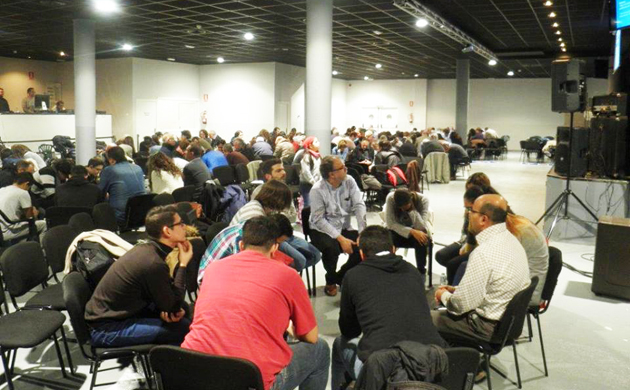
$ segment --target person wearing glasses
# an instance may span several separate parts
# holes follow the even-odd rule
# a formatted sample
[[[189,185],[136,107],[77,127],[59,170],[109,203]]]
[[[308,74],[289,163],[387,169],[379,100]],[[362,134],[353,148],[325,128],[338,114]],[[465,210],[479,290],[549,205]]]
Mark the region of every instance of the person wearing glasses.
[[[346,272],[353,267],[360,263],[360,257],[356,241],[360,232],[366,227],[366,207],[357,184],[353,178],[347,175],[347,169],[342,161],[338,157],[328,156],[323,158],[320,167],[321,179],[311,188],[311,212],[309,220],[311,229],[311,239],[314,246],[321,251],[326,275],[326,282],[325,293],[329,296],[337,296],[337,285],[341,283]],[[337,263],[339,256],[342,252],[349,255],[348,262],[337,272]],[[357,218],[358,231],[352,230],[351,221],[352,215]]]
[[[432,319],[439,332],[478,338],[489,341],[510,300],[518,293],[530,285],[530,276],[527,255],[519,240],[507,229],[506,222],[508,214],[507,202],[500,195],[488,194],[478,197],[468,211],[469,230],[476,238],[478,245],[470,255],[465,275],[457,287],[443,286],[437,289],[435,293],[436,302],[444,305],[447,310],[432,311]]]
[[[105,274],[97,286],[85,309],[85,318],[90,328],[92,345],[96,347],[121,347],[143,344],[161,344],[180,345],[188,331],[191,320],[185,316],[186,269],[193,255],[192,245],[186,240],[186,226],[179,215],[175,206],[163,206],[153,208],[146,217],[146,231],[150,239],[147,243],[136,245],[113,264]],[[164,260],[173,250],[178,250],[178,263],[170,266]]]

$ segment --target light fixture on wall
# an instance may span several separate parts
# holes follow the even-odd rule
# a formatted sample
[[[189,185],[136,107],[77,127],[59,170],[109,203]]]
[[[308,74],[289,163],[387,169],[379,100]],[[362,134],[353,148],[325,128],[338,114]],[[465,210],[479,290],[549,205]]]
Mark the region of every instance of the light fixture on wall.
[[[415,25],[420,28],[423,28],[429,25],[429,23],[427,19],[421,18],[416,21]]]
[[[254,39],[256,37],[250,32],[248,32],[243,35],[244,39],[249,41]]]
[[[130,44],[128,43],[126,43],[122,45],[121,49],[124,51],[129,51],[133,50],[134,47]]]
[[[375,67],[376,69],[380,69],[382,68],[382,64],[378,63],[376,65],[375,63]]]
[[[217,60],[218,63],[224,63],[225,61],[226,60],[222,57],[218,57]]]
[[[120,7],[117,1],[113,0],[93,0],[93,3],[95,10],[99,12],[104,14],[108,14],[115,13],[120,11]]]

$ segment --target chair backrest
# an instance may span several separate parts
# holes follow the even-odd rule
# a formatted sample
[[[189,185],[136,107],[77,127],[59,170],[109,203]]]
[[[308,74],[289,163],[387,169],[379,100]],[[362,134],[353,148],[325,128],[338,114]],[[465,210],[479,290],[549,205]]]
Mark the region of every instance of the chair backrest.
[[[68,224],[70,218],[74,215],[83,212],[90,214],[93,209],[85,207],[58,206],[57,206],[53,206],[46,209],[46,220],[48,229],[60,225],[64,225]]]
[[[234,169],[236,180],[239,184],[247,183],[250,179],[249,170],[248,172],[247,165],[245,164],[238,164],[234,166]]]
[[[213,178],[219,180],[219,182],[222,186],[226,186],[231,184],[235,184],[236,182],[234,171],[233,167],[228,165],[229,166],[223,166],[215,167],[212,171]]]
[[[116,218],[114,210],[107,202],[96,204],[92,210],[92,217],[94,222],[97,229],[101,229],[108,230],[113,232],[117,232],[119,228]]]
[[[444,350],[448,358],[449,366],[448,374],[442,374],[439,379],[435,381],[435,383],[449,390],[469,390],[473,388],[475,376],[477,371],[480,359],[479,352],[471,348],[466,348],[458,347],[456,348],[447,348]]]
[[[286,164],[284,164],[284,168],[286,173],[285,183],[288,185],[299,185],[299,176],[298,165]]]
[[[157,194],[144,194],[129,198],[126,207],[126,222],[125,229],[135,229],[144,226],[146,217],[150,209],[154,207],[153,199]]]
[[[195,200],[195,196],[196,188],[193,184],[176,189],[171,193],[176,203],[183,202],[191,202]]]
[[[91,215],[85,212],[81,212],[72,216],[69,220],[68,225],[69,226],[79,233],[90,231],[94,230],[96,227]]]
[[[204,239],[199,238],[195,238],[190,240],[192,246],[193,252],[193,256],[186,268],[186,277],[187,281],[186,284],[186,288],[188,292],[196,292],[198,286],[197,279],[200,262],[204,254],[207,247]]]
[[[209,245],[216,235],[228,226],[229,224],[225,222],[216,222],[211,225],[207,230],[204,238],[207,245]]]
[[[255,161],[250,161],[247,165],[248,173],[249,171],[249,176],[251,181],[257,180],[259,179],[258,174],[259,167],[262,161],[260,160],[253,160]]]
[[[311,230],[310,227],[310,223],[309,219],[310,219],[311,210],[310,206],[303,208],[301,213],[303,234],[304,234],[306,240],[310,235]]]
[[[204,390],[208,389],[219,390],[263,390],[264,387],[260,370],[252,362],[242,359],[211,355],[181,348],[172,346],[159,346],[152,349],[150,353],[150,363],[158,378],[158,387],[165,390],[175,390],[184,387],[188,390]]]
[[[90,340],[90,332],[84,317],[85,313],[85,306],[91,297],[92,293],[87,282],[79,272],[71,272],[62,280],[63,296],[64,300],[76,338],[82,346]]]
[[[41,239],[43,248],[45,253],[46,260],[54,274],[63,271],[65,267],[65,259],[67,250],[72,242],[80,232],[68,225],[60,225],[46,231]]]
[[[34,288],[46,282],[48,275],[48,267],[45,261],[41,246],[36,242],[21,242],[11,246],[5,250],[0,259],[3,275],[7,290],[12,297],[20,297]]]
[[[549,246],[549,265],[544,286],[541,295],[541,299],[544,301],[549,301],[551,300],[557,285],[559,275],[562,269],[563,260],[562,259],[562,252],[558,248]]]
[[[385,164],[375,164],[372,169],[382,172],[386,172],[389,168],[389,166]]]
[[[153,199],[153,205],[156,206],[162,206],[171,205],[175,203],[175,200],[173,195],[168,193],[163,193],[156,195]]]
[[[355,169],[350,167],[348,168],[347,169],[347,174],[354,179],[360,191],[362,192],[364,191],[363,182],[361,179],[361,173]]]
[[[502,348],[506,343],[519,337],[522,331],[525,318],[530,300],[539,281],[537,276],[535,276],[528,287],[517,293],[508,304],[502,317],[495,329],[494,333],[491,339],[491,343],[501,345]]]

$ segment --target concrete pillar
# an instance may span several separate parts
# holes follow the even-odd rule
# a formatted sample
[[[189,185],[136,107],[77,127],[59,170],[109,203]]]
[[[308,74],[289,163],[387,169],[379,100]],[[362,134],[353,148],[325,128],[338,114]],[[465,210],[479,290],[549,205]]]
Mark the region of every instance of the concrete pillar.
[[[470,59],[457,59],[456,72],[456,121],[455,128],[464,141],[466,137],[468,129],[468,121],[470,74]]]
[[[320,142],[320,150],[323,155],[330,155],[331,133],[331,100],[332,78],[332,0],[307,0],[307,30],[305,102],[306,107],[305,114],[306,134],[316,136]]]
[[[74,75],[75,97],[75,121],[76,143],[76,156],[77,164],[87,165],[89,159],[95,156],[96,152],[95,137],[96,106],[95,73],[95,44],[94,21],[90,20],[80,19],[74,21]]]

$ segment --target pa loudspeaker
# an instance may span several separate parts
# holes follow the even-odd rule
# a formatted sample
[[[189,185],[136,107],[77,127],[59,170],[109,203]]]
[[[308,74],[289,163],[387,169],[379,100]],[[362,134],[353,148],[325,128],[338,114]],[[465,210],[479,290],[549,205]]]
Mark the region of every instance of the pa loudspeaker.
[[[596,294],[606,295],[630,300],[630,240],[627,239],[630,235],[630,219],[602,216],[599,221],[596,242],[593,275],[591,290]]]
[[[573,112],[584,111],[586,104],[586,79],[583,72],[584,62],[580,60],[557,60],[552,62],[551,72],[552,86],[552,112],[569,113]]]
[[[571,167],[570,177],[583,177],[587,171],[587,156],[589,149],[589,133],[587,128],[573,128],[572,150],[569,150],[569,143],[570,131],[569,127],[558,127],[557,132],[557,142],[555,154],[555,169],[556,173],[562,176],[567,176],[569,172],[569,160]]]

